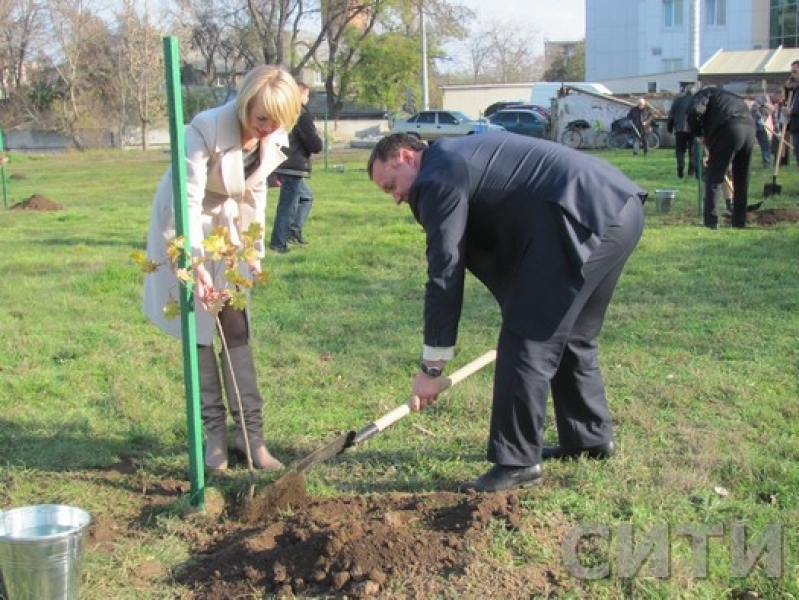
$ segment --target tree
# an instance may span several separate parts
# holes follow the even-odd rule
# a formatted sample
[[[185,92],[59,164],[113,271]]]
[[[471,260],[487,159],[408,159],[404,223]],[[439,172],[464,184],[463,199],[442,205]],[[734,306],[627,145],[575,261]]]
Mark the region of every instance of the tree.
[[[134,112],[142,130],[142,148],[147,151],[150,125],[164,117],[166,113],[166,98],[163,87],[164,73],[163,51],[161,41],[165,33],[152,24],[149,11],[146,4],[142,15],[136,10],[133,0],[124,0],[123,7],[117,15],[117,34],[118,44],[117,63],[118,101],[120,108],[120,134],[123,134],[129,112]]]
[[[585,77],[585,42],[581,41],[575,45],[575,52],[570,56],[560,56],[556,58],[548,69],[544,73],[543,80],[552,82],[563,81],[584,81]]]
[[[533,50],[535,39],[535,32],[522,29],[518,24],[503,22],[484,22],[480,29],[471,33],[466,44],[455,48],[455,54],[462,57],[461,68],[453,70],[448,79],[466,83],[514,83],[535,80],[542,71],[542,58],[535,55]]]
[[[31,51],[31,47],[41,30],[41,18],[42,8],[39,0],[1,0],[0,5],[0,86],[2,87],[3,97],[8,98],[23,87],[25,65]]]
[[[89,0],[48,0],[45,12],[49,43],[44,49],[44,55],[49,65],[57,73],[61,99],[56,108],[57,129],[70,136],[76,148],[82,150],[86,147],[81,130],[94,129],[108,121],[106,94],[115,69],[112,63],[111,38],[107,26],[94,12]]]

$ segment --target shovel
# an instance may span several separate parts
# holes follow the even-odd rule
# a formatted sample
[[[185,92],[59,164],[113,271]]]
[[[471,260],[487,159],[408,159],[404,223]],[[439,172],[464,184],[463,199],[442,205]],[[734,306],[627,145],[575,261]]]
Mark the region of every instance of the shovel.
[[[256,497],[251,495],[245,507],[245,520],[252,524],[263,522],[279,511],[294,506],[306,497],[305,486],[302,473],[312,466],[323,462],[368,439],[409,414],[411,410],[411,399],[366,426],[357,431],[350,431],[331,441],[289,467],[285,474],[266,488]],[[496,356],[496,350],[491,350],[453,373],[448,377],[442,377],[439,392],[446,390],[494,361]]]
[[[412,399],[409,400],[357,431],[349,431],[321,447],[289,467],[285,476],[292,474],[300,474],[312,466],[321,463],[370,438],[406,416],[411,412],[411,405]],[[440,392],[446,390],[494,361],[496,356],[496,350],[491,350],[441,380]]]

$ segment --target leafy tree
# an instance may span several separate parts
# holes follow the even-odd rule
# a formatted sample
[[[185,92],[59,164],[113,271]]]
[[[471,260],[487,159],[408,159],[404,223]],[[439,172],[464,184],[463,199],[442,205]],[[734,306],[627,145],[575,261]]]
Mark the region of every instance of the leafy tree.
[[[405,101],[409,82],[415,78],[419,67],[419,50],[418,41],[396,33],[388,33],[371,37],[361,46],[359,66],[353,75],[352,89],[362,103],[379,107],[392,112],[398,109]]]
[[[585,42],[582,41],[575,45],[575,53],[571,56],[561,56],[556,58],[548,69],[544,73],[544,80],[553,82],[562,81],[584,81],[585,77]]]

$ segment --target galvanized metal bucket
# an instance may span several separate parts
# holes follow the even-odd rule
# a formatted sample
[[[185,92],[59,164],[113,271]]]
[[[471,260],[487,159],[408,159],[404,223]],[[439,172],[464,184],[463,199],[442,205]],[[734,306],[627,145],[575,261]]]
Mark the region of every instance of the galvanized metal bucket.
[[[672,208],[677,195],[678,190],[674,189],[656,189],[654,195],[656,212],[661,214],[670,212]]]
[[[80,566],[82,555],[84,533],[91,520],[89,513],[78,508],[61,505],[36,505],[0,512],[0,571],[8,600],[73,600],[79,598]]]

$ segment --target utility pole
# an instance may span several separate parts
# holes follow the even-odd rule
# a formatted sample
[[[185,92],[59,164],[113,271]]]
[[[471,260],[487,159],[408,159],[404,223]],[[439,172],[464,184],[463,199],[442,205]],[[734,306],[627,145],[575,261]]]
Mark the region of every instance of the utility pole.
[[[421,58],[422,62],[422,104],[423,110],[429,110],[428,73],[427,40],[426,25],[426,21],[424,13],[423,1],[420,1],[419,7],[420,13],[420,24],[422,43],[422,54]]]

